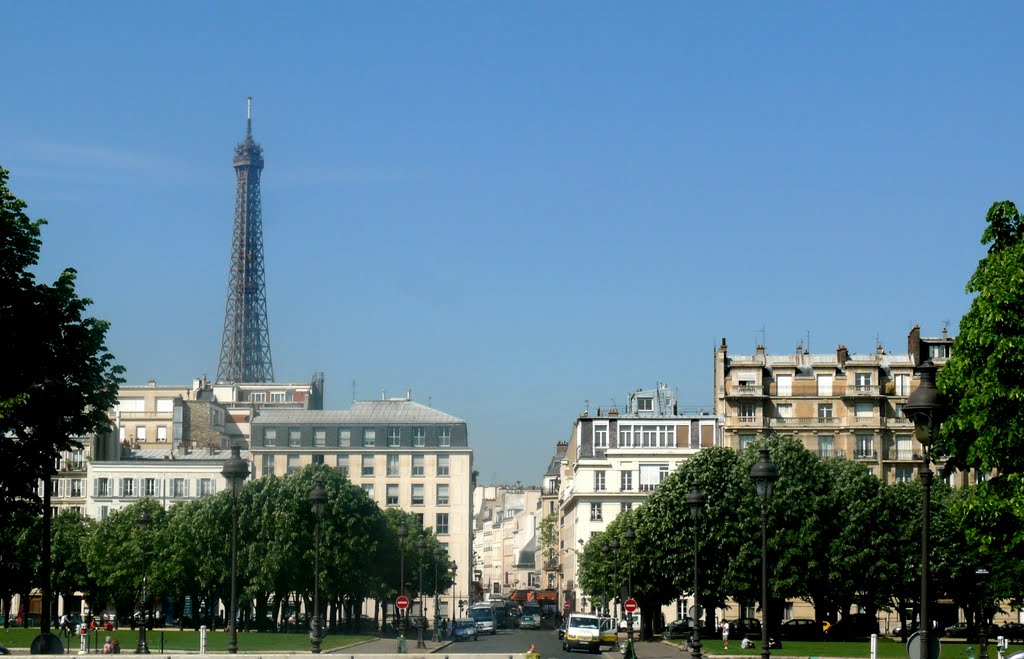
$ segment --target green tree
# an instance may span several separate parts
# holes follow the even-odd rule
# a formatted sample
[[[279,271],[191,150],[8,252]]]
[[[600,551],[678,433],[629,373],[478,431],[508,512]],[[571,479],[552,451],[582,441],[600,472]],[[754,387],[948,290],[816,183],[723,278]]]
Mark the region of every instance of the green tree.
[[[81,515],[76,511],[64,510],[52,520],[51,535],[51,590],[56,595],[61,595],[68,601],[76,591],[81,591],[87,599],[96,591],[96,586],[89,573],[86,559],[85,548],[96,525],[94,521]]]
[[[39,480],[50,474],[60,453],[80,445],[72,438],[109,430],[106,412],[114,404],[123,369],[115,364],[104,343],[109,323],[83,315],[91,300],[78,297],[75,288],[76,271],[66,268],[52,285],[38,284],[31,270],[39,261],[43,220],[31,220],[25,212],[26,203],[14,196],[8,188],[9,172],[0,167],[0,347],[5,374],[0,380],[0,464],[8,466],[0,472],[0,527],[12,524],[14,509],[27,505],[39,510],[40,498],[35,490]]]
[[[936,444],[936,454],[947,455],[946,469],[996,470],[996,476],[979,485],[977,494],[966,501],[962,509],[970,539],[995,563],[1006,566],[1013,574],[1000,574],[1019,585],[1005,594],[1016,602],[1024,601],[1024,572],[1019,560],[1010,563],[998,556],[1024,556],[1024,239],[1024,221],[1013,202],[999,201],[990,207],[980,242],[989,248],[966,286],[966,293],[976,295],[968,312],[962,317],[953,353],[938,377],[938,387],[947,398],[949,413]]]

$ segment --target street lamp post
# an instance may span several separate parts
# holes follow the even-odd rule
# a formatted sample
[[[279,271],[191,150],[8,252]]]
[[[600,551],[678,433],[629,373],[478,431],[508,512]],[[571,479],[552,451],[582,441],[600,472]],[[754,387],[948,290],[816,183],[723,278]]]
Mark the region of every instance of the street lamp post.
[[[979,631],[981,640],[980,644],[979,659],[989,659],[988,648],[989,622],[988,609],[988,588],[990,573],[988,569],[984,567],[978,567],[975,572],[979,594],[979,600],[978,605],[980,621],[980,627]]]
[[[149,654],[150,652],[147,644],[146,631],[148,621],[147,608],[147,575],[146,556],[148,543],[147,530],[152,520],[151,516],[147,508],[143,508],[140,513],[137,522],[143,533],[142,554],[142,590],[141,594],[142,608],[142,618],[139,633],[139,637],[135,654]]]
[[[315,548],[314,594],[313,603],[313,614],[310,626],[311,653],[319,654],[321,650],[321,643],[323,636],[323,626],[320,619],[319,598],[320,563],[320,528],[324,507],[327,499],[327,495],[321,480],[317,479],[308,496],[311,507],[316,517],[315,536],[314,540]]]
[[[762,559],[762,589],[761,600],[762,622],[762,644],[761,655],[762,659],[770,659],[770,654],[768,628],[769,620],[767,607],[768,601],[768,578],[767,563],[768,559],[767,544],[767,504],[773,493],[775,483],[779,477],[778,467],[770,461],[768,446],[763,446],[760,450],[760,460],[752,467],[750,475],[756,486],[757,494],[761,501]]]
[[[423,600],[423,557],[426,550],[426,542],[425,537],[421,535],[417,543],[419,563],[419,581],[418,598],[420,605],[417,628],[418,629],[417,648],[426,648],[423,627],[426,621]]]
[[[930,517],[930,492],[933,479],[933,473],[930,468],[930,448],[941,422],[942,405],[935,381],[937,366],[930,359],[919,366],[920,384],[910,395],[903,409],[905,416],[914,423],[916,438],[923,448],[923,459],[919,474],[923,488],[922,505],[922,551],[921,574],[920,631],[920,659],[931,659],[930,637],[929,596],[930,566],[929,555]]]
[[[397,533],[397,537],[399,541],[400,555],[400,574],[399,595],[405,595],[404,566],[404,562],[405,544],[408,537],[408,529],[404,523],[399,526]],[[407,615],[399,611],[398,614],[400,621],[400,635],[399,646],[400,648],[405,635],[407,631]]]
[[[438,569],[443,553],[440,545],[436,545],[433,552],[434,558],[434,588],[435,592],[434,603],[434,628],[432,638],[432,642],[439,642],[439,630],[438,630],[440,618],[439,617],[439,590]]]
[[[618,606],[621,607],[624,601],[621,595],[622,584],[617,580],[620,578],[618,557],[621,546],[618,538],[613,538],[610,544],[610,548],[613,556],[614,556],[614,571],[613,578],[617,595]]]
[[[628,564],[627,599],[633,598],[632,583],[632,546],[636,537],[635,532],[632,526],[628,526],[626,531],[623,537],[628,554]],[[633,616],[632,612],[627,612],[627,638],[631,648],[632,647],[633,635]]]
[[[691,655],[693,659],[701,659],[701,651],[702,645],[700,641],[699,626],[699,620],[701,609],[699,603],[699,562],[697,525],[702,515],[706,500],[704,496],[694,483],[690,492],[687,496],[687,502],[691,516],[694,522],[694,602],[693,627],[691,645]]]
[[[236,654],[238,649],[237,640],[237,547],[238,515],[237,502],[238,494],[249,473],[248,463],[240,455],[240,447],[237,443],[231,446],[231,457],[226,460],[221,472],[231,488],[232,494],[231,510],[232,518],[231,563],[230,619],[229,623],[230,635],[227,652],[231,654]]]

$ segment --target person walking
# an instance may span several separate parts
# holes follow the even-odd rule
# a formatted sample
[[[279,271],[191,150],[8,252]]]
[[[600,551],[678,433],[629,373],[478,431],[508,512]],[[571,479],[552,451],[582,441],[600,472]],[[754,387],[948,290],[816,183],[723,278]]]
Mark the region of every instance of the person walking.
[[[102,647],[102,654],[113,654],[113,647],[110,636],[106,636],[104,644]]]
[[[727,621],[723,620],[721,624],[721,628],[723,647],[724,651],[729,649],[729,625]]]

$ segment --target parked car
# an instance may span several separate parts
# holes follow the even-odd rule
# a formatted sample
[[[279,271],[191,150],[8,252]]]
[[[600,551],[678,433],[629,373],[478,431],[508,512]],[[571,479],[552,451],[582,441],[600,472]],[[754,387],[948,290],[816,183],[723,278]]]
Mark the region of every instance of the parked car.
[[[682,619],[678,619],[666,625],[662,633],[663,638],[666,640],[690,638],[692,632],[692,619],[688,617]]]
[[[824,639],[824,631],[821,622],[811,619],[794,618],[783,623],[780,635],[783,640],[802,641],[820,641]]]
[[[616,648],[618,641],[618,635],[615,622],[611,617],[602,617],[600,620],[600,638],[602,646],[607,645],[612,648]]]
[[[1002,625],[999,629],[999,634],[1011,642],[1024,642],[1024,623],[1008,622]]]
[[[519,618],[519,629],[539,629],[540,627],[541,617],[539,612],[524,612]]]
[[[964,622],[959,622],[945,628],[944,632],[946,637],[961,638],[967,638],[968,634],[968,625]]]
[[[855,613],[843,616],[840,620],[833,624],[827,632],[827,638],[831,640],[845,641],[869,639],[871,635],[881,633],[876,616],[864,613]]]
[[[476,623],[472,618],[468,619],[460,619],[456,620],[453,631],[455,641],[466,640],[478,641],[478,633]]]
[[[730,638],[737,639],[749,638],[754,639],[760,639],[761,635],[761,625],[760,621],[754,618],[739,618],[728,622]]]

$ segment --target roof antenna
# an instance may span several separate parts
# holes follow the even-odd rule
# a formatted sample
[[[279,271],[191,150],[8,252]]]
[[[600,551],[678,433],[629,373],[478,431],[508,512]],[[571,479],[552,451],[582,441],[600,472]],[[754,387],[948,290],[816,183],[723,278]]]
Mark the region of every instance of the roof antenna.
[[[252,111],[252,97],[250,96],[248,97],[247,112],[247,128],[246,137],[249,138],[251,137]]]

